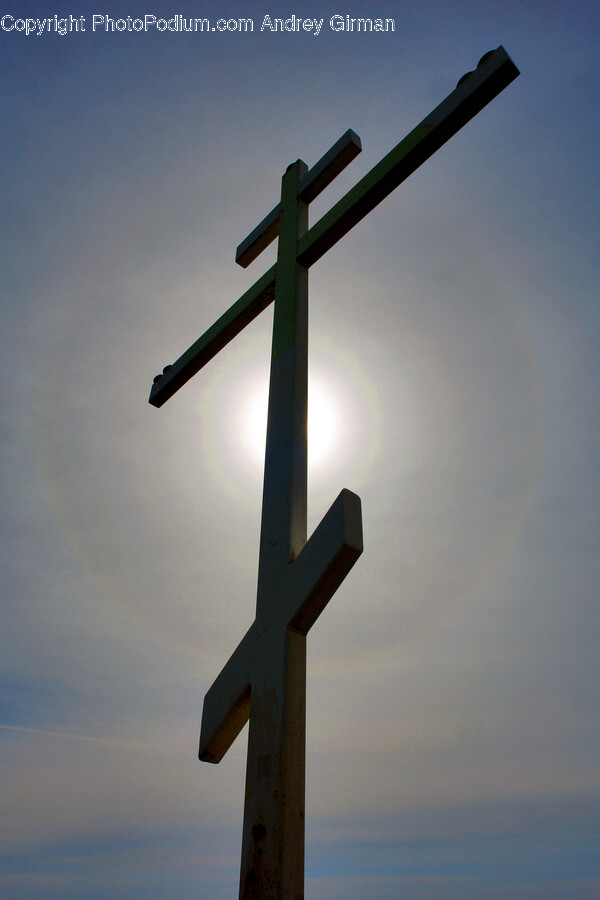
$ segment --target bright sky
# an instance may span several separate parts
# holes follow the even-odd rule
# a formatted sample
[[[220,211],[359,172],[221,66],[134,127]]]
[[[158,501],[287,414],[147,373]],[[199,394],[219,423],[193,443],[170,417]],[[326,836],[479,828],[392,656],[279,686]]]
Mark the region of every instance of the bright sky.
[[[254,617],[264,435],[258,427],[268,371],[272,312],[265,312],[159,411],[146,403],[153,376],[197,339],[273,262],[272,247],[245,271],[234,263],[235,247],[277,202],[282,172],[299,156],[310,166],[350,127],[362,138],[363,152],[310,208],[313,222],[446,96],[487,50],[503,45],[523,74],[310,271],[312,405],[325,407],[312,429],[309,524],[312,531],[343,486],[362,496],[365,552],[309,635],[307,735],[306,900],[596,900],[600,896],[599,505],[598,8],[593,2],[418,2],[158,3],[2,3],[6,28],[25,17],[85,16],[86,32],[30,34],[1,29],[3,402],[0,415],[2,535],[0,894],[8,900],[230,899],[237,896],[247,730],[217,767],[196,760],[203,697]],[[140,16],[253,18],[253,33],[92,32],[92,15]],[[331,15],[392,17],[395,31],[373,35],[331,30]],[[319,34],[260,32],[267,15],[324,19]]]

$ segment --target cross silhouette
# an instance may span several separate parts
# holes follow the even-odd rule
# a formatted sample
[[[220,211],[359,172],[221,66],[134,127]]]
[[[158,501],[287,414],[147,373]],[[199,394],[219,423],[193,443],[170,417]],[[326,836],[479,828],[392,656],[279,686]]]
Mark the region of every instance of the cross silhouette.
[[[483,56],[476,69],[461,78],[455,90],[315,224],[308,229],[308,205],[361,150],[360,139],[349,130],[310,171],[301,159],[289,166],[282,180],[281,201],[237,248],[236,261],[246,267],[278,235],[277,261],[231,308],[171,366],[155,378],[148,401],[158,408],[274,299],[274,313],[256,611],[255,620],[204,698],[199,753],[200,760],[218,763],[249,718],[249,728],[239,900],[302,900],[304,893],[304,811],[306,671],[306,635],[363,550],[360,498],[344,488],[307,542],[307,435],[308,269],[348,231],[520,74],[502,47]]]

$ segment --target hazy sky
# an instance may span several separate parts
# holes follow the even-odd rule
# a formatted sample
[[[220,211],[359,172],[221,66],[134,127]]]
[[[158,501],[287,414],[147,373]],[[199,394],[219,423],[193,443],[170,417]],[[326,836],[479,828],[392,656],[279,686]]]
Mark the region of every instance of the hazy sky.
[[[365,552],[308,636],[306,900],[596,900],[600,895],[599,503],[599,8],[593,2],[442,2],[313,2],[45,3],[1,3],[5,26],[27,17],[85,16],[86,32],[29,34],[0,29],[2,165],[2,589],[0,733],[0,894],[8,900],[193,900],[237,897],[247,731],[217,767],[197,762],[202,698],[254,617],[262,474],[252,410],[267,379],[272,313],[269,309],[159,411],[147,403],[152,377],[177,357],[273,263],[272,247],[245,271],[234,264],[235,247],[276,203],[285,166],[300,156],[311,166],[350,126],[362,137],[363,153],[310,208],[313,222],[447,95],[484,52],[502,44],[521,70],[521,76],[310,271],[311,369],[329,406],[330,446],[310,472],[310,529],[344,486],[362,496]],[[253,33],[92,32],[92,15],[253,18]],[[331,15],[393,17],[395,31],[368,35],[330,29]],[[324,19],[319,34],[260,32],[264,15]]]

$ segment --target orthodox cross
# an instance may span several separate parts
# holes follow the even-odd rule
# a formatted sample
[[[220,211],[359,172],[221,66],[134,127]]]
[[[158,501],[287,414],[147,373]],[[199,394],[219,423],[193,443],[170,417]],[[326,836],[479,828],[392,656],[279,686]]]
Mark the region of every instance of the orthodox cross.
[[[362,149],[357,135],[349,130],[310,171],[301,159],[289,166],[282,179],[281,201],[237,248],[236,261],[245,268],[278,236],[277,262],[175,362],[154,379],[148,402],[159,408],[272,301],[274,312],[256,611],[255,620],[204,698],[199,753],[200,759],[218,764],[249,718],[249,727],[239,900],[301,900],[304,896],[304,847],[306,635],[363,550],[360,498],[344,488],[307,542],[307,396],[308,268],[520,74],[502,47],[483,56],[476,69],[461,78],[455,90],[317,222],[308,229],[308,205]]]

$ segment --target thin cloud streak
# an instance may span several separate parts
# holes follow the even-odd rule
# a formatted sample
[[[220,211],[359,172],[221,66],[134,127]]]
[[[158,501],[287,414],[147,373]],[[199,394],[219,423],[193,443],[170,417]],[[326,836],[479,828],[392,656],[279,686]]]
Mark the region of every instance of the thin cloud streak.
[[[0,723],[0,729],[5,730],[56,738],[62,740],[66,740],[87,741],[95,743],[100,743],[138,750],[142,750],[150,752],[169,753],[169,748],[149,745],[144,743],[87,735],[75,734],[71,732],[61,732],[44,729],[10,725]]]

